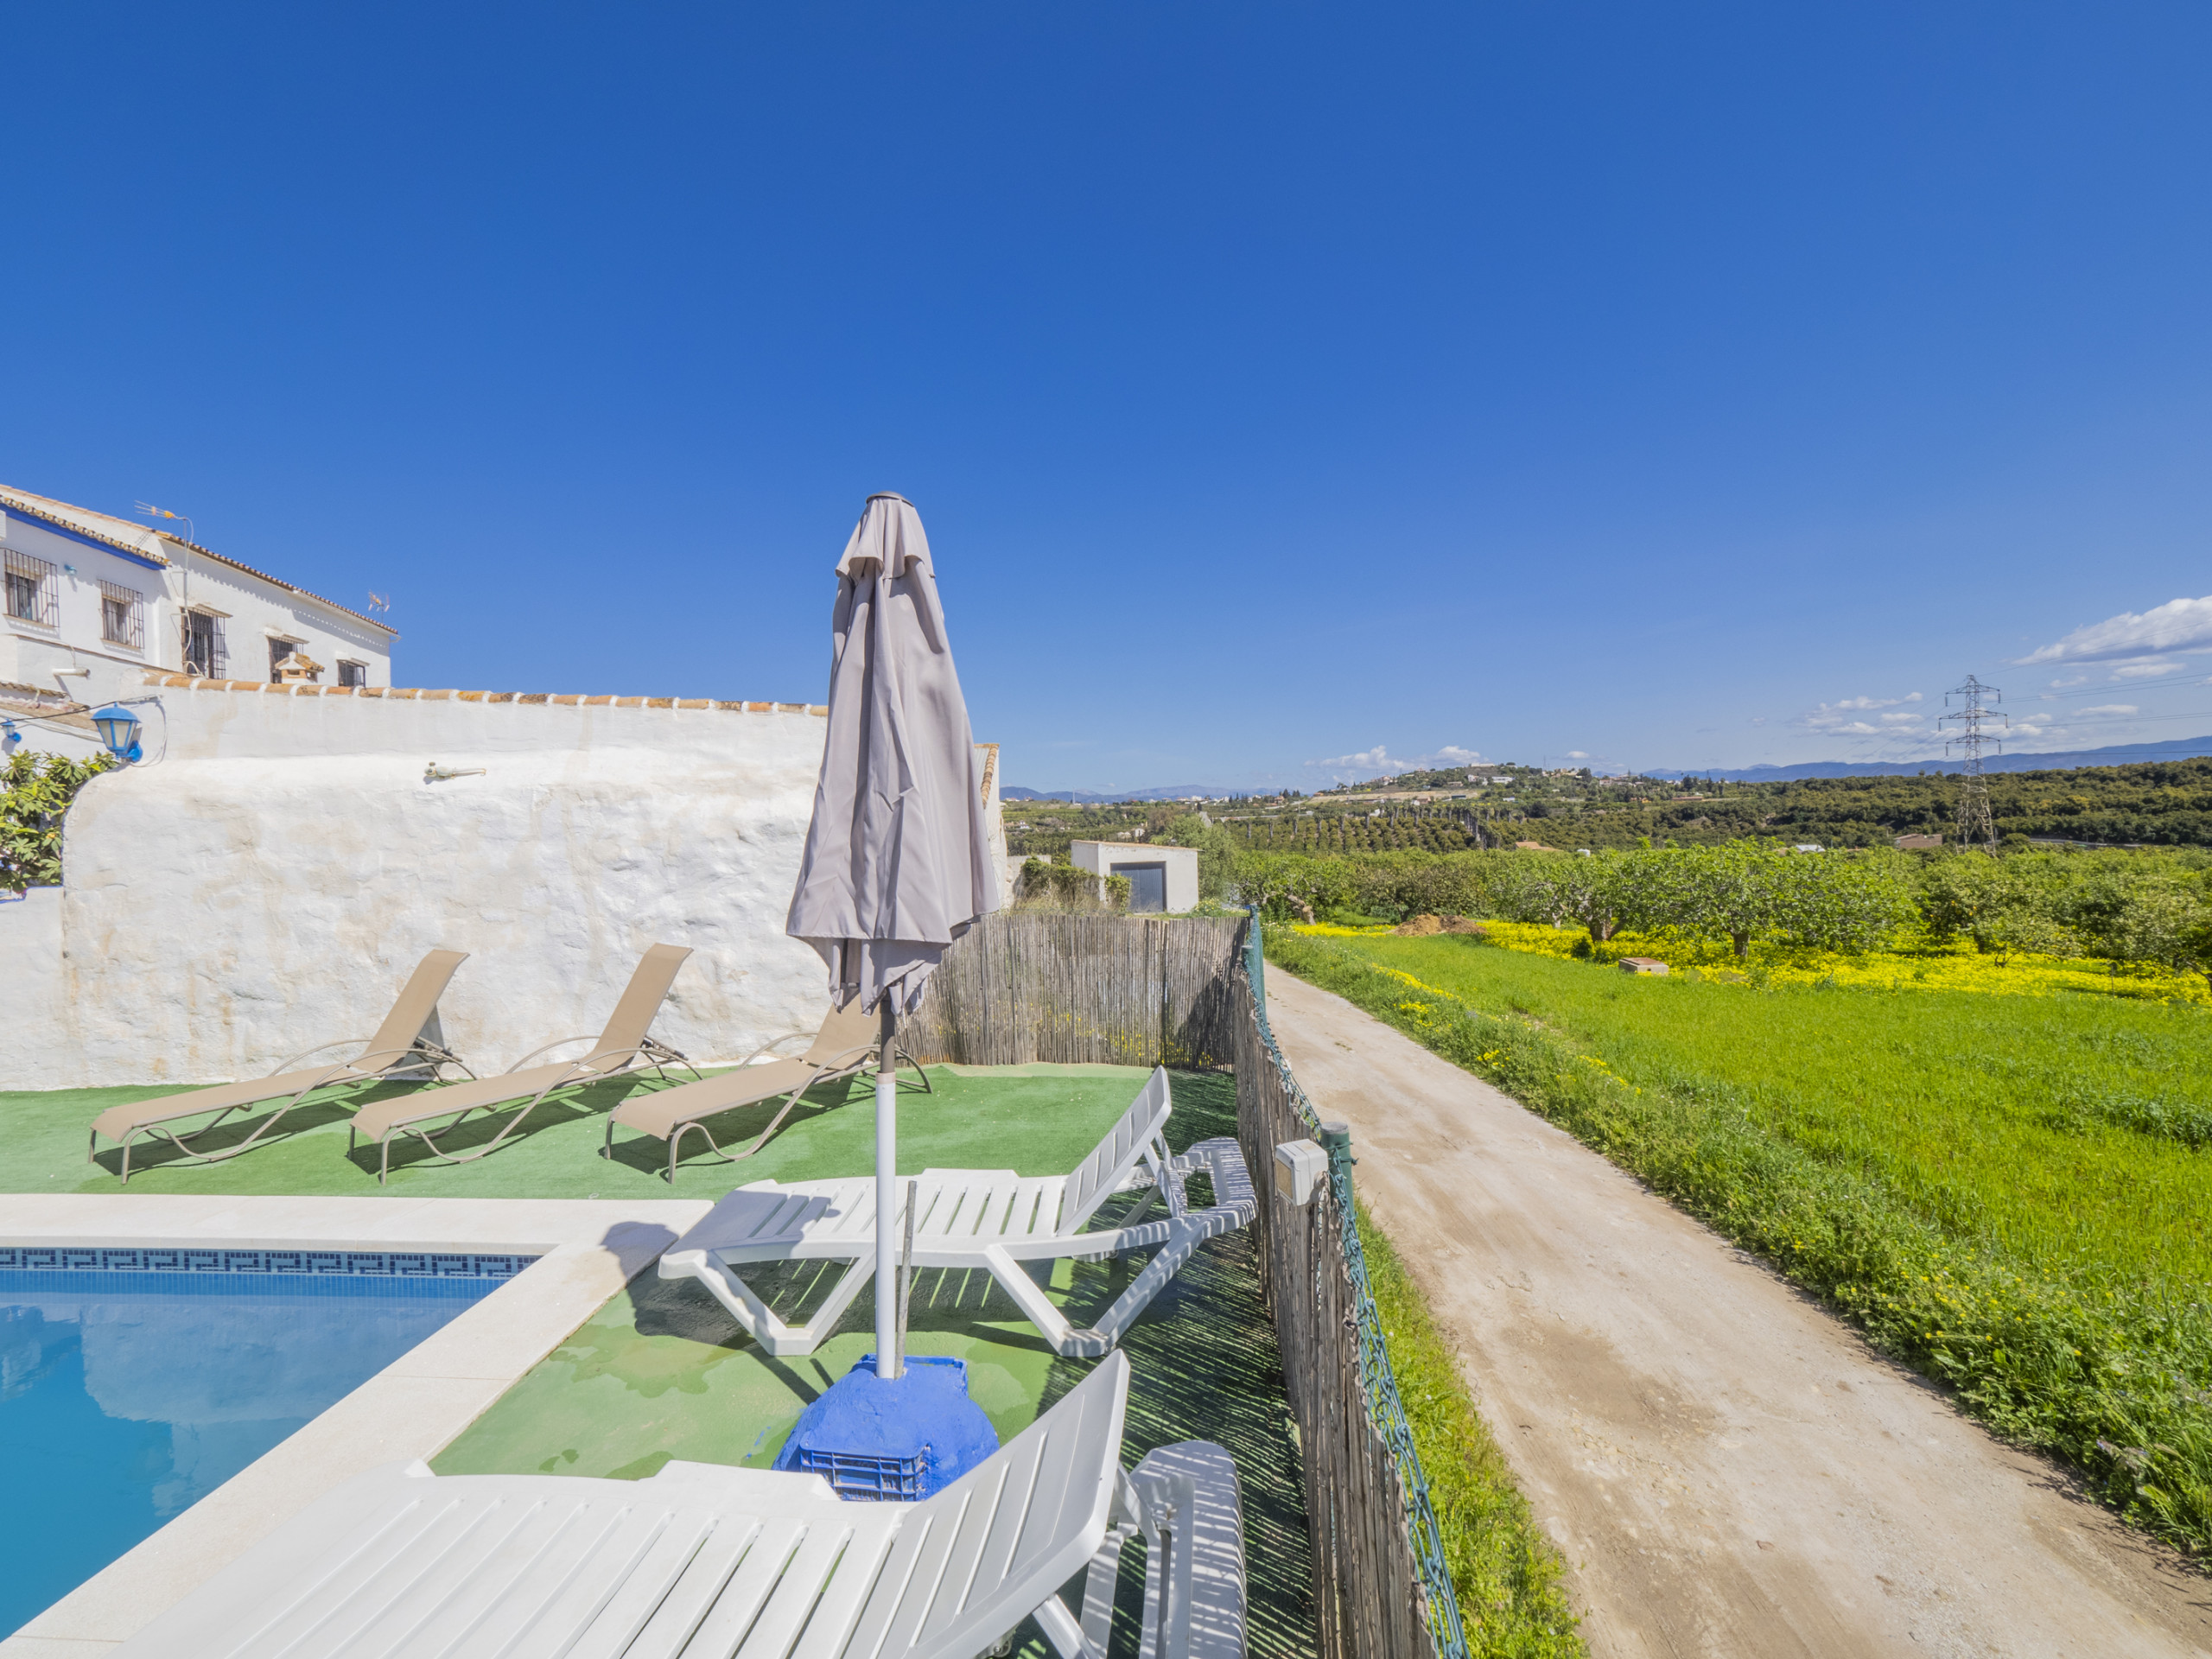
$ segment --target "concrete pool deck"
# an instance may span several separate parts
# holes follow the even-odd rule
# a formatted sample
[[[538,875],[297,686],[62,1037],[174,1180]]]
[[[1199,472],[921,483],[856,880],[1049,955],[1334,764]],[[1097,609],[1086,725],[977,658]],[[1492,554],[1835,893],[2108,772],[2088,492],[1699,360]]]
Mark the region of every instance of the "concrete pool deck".
[[[760,1465],[770,1461],[800,1408],[873,1344],[866,1295],[815,1356],[779,1362],[760,1353],[695,1283],[661,1281],[647,1271],[658,1254],[728,1187],[742,1180],[854,1173],[873,1115],[816,1105],[756,1160],[685,1172],[701,1190],[675,1198],[648,1172],[626,1168],[623,1197],[533,1197],[532,1186],[605,1180],[598,1114],[564,1117],[473,1166],[421,1168],[383,1192],[344,1157],[343,1118],[222,1165],[155,1170],[166,1185],[262,1184],[285,1173],[248,1169],[264,1152],[291,1145],[285,1166],[325,1190],[281,1193],[128,1190],[84,1160],[83,1122],[108,1099],[144,1090],[0,1096],[0,1184],[93,1186],[0,1195],[0,1243],[444,1249],[537,1253],[541,1259],[0,1644],[0,1659],[50,1659],[104,1653],[315,1497],[363,1469],[421,1457],[442,1472],[552,1472],[642,1478],[672,1457]],[[1177,1439],[1208,1438],[1229,1446],[1238,1459],[1254,1574],[1254,1655],[1310,1651],[1310,1550],[1271,1325],[1260,1307],[1249,1238],[1238,1234],[1206,1245],[1123,1342],[1135,1366],[1124,1461]],[[901,1095],[901,1166],[1016,1166],[1036,1174],[1071,1166],[1128,1104],[1147,1072],[1132,1067],[1008,1067],[1002,1072],[931,1067],[938,1095]],[[918,1274],[912,1351],[965,1357],[975,1397],[1004,1436],[1025,1426],[1093,1363],[1057,1360],[985,1274]],[[1227,1077],[1177,1073],[1171,1140],[1179,1147],[1233,1125],[1233,1089]],[[1081,1306],[1116,1294],[1129,1266],[1062,1263],[1051,1294]],[[455,1179],[496,1183],[511,1196],[425,1196]],[[794,1272],[777,1290],[804,1296],[804,1274]],[[76,1162],[59,1157],[66,1129]]]

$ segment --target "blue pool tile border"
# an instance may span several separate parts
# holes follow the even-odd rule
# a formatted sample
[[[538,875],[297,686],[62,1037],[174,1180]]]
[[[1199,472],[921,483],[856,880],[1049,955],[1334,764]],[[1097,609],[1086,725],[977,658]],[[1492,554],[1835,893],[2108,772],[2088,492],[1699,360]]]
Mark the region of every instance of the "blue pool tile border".
[[[419,1252],[365,1252],[304,1249],[232,1249],[168,1246],[142,1247],[0,1246],[0,1271],[28,1271],[257,1274],[425,1279],[511,1279],[538,1258],[529,1255]]]

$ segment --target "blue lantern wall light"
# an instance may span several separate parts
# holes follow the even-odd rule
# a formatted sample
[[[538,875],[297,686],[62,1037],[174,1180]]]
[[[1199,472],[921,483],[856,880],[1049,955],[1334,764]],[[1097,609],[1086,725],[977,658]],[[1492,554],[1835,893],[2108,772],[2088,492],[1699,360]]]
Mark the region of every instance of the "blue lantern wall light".
[[[91,717],[109,752],[119,760],[127,763],[134,763],[143,758],[137,739],[142,721],[128,708],[119,703],[112,703],[93,712]]]

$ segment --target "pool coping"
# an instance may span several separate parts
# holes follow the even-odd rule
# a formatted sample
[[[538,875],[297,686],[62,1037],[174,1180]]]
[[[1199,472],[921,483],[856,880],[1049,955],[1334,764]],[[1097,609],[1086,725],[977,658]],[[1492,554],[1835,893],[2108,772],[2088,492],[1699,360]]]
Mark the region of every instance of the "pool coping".
[[[0,1244],[142,1246],[159,1243],[244,1249],[294,1248],[537,1254],[537,1260],[0,1643],[0,1659],[92,1659],[121,1643],[319,1497],[356,1475],[390,1462],[432,1458],[712,1206],[709,1200],[480,1199],[116,1193],[7,1195],[0,1199]]]

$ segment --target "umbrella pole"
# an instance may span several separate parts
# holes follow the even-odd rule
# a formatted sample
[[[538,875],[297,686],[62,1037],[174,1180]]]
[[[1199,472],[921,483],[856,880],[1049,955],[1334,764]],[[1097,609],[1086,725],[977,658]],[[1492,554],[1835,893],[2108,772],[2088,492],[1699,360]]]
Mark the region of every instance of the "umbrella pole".
[[[903,1356],[899,1351],[896,1274],[897,1254],[893,1223],[897,1210],[895,1010],[893,989],[887,986],[881,997],[880,1053],[875,1084],[876,1192],[875,1332],[877,1377],[887,1380],[899,1378],[903,1368]]]

